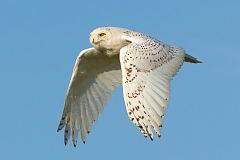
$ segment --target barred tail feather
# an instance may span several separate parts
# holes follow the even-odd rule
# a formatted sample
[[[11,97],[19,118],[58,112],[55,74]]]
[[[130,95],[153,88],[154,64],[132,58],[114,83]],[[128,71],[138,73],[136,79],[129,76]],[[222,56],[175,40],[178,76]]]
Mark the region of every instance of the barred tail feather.
[[[196,63],[203,63],[201,61],[197,60],[198,59],[187,54],[185,54],[184,60],[185,62]]]

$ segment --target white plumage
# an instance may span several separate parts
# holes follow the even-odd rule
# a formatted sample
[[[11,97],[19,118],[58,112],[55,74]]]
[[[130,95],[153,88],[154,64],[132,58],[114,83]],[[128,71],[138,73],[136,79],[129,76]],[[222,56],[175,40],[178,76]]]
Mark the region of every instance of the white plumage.
[[[104,27],[93,30],[90,35],[90,41],[94,47],[82,51],[77,58],[65,100],[63,114],[58,129],[58,131],[65,127],[64,138],[65,146],[71,134],[74,146],[76,146],[79,131],[84,143],[92,125],[97,119],[104,107],[112,92],[116,86],[122,83],[125,103],[128,115],[130,119],[139,129],[144,136],[148,136],[153,140],[154,130],[160,138],[160,130],[167,106],[169,95],[170,81],[182,65],[184,61],[194,63],[201,63],[197,59],[186,54],[184,50],[175,46],[167,45],[149,36],[126,29],[114,27]]]

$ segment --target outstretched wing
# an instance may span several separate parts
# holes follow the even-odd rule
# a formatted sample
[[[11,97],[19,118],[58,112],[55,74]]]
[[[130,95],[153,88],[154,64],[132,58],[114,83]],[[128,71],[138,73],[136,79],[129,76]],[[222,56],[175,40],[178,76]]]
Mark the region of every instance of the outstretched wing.
[[[131,121],[138,127],[145,137],[149,136],[153,141],[153,129],[160,138],[160,129],[162,126],[162,120],[165,114],[166,109],[169,96],[170,79],[174,76],[183,63],[184,59],[184,51],[179,48],[165,45],[158,41],[146,36],[147,37],[140,38],[136,37],[130,38],[128,36],[128,40],[133,42],[127,46],[123,47],[120,51],[120,60],[122,72],[122,75],[124,98],[128,115]]]
[[[121,84],[121,72],[120,67],[119,56],[114,56],[110,57],[98,51],[93,48],[88,48],[90,49],[83,50],[79,55],[76,60],[69,86],[65,99],[63,112],[58,129],[58,131],[65,127],[64,140],[65,146],[72,132],[72,140],[75,147],[77,143],[78,132],[80,131],[81,138],[85,144],[87,134],[90,132],[91,125],[96,121],[99,115],[102,111],[105,105],[116,85]]]

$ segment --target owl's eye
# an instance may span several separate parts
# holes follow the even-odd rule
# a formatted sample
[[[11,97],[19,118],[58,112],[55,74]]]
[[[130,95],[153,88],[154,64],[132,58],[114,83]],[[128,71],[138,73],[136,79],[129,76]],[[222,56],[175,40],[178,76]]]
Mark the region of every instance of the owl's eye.
[[[101,37],[106,35],[106,33],[100,33],[99,36]]]

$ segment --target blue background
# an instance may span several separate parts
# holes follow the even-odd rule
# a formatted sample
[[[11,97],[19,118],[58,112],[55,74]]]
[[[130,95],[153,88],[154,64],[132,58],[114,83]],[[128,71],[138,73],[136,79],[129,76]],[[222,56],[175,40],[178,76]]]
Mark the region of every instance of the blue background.
[[[0,97],[0,121],[1,125],[0,134],[0,153],[1,159],[56,159],[60,160],[75,159],[161,159],[197,160],[208,159],[214,160],[240,159],[240,117],[239,93],[240,71],[239,64],[240,54],[240,23],[239,19],[240,13],[240,2],[232,0],[223,1],[219,0],[207,1],[181,0],[155,1],[151,0],[143,1],[136,1],[124,0],[114,1],[110,0],[106,1],[54,0],[43,0],[39,1],[29,0],[0,0]],[[62,112],[63,102],[75,60],[80,50],[90,47],[88,38],[90,31],[99,26],[116,26],[128,28],[145,33],[157,38],[166,43],[176,44],[184,48],[190,54],[205,62],[199,65],[185,64],[172,82],[171,89],[171,97],[162,132],[162,137],[153,141],[143,138],[137,128],[131,123],[126,114],[121,87],[117,88],[89,136],[85,145],[80,140],[76,149],[70,143],[65,147],[63,143],[63,132],[57,133],[56,129]]]

